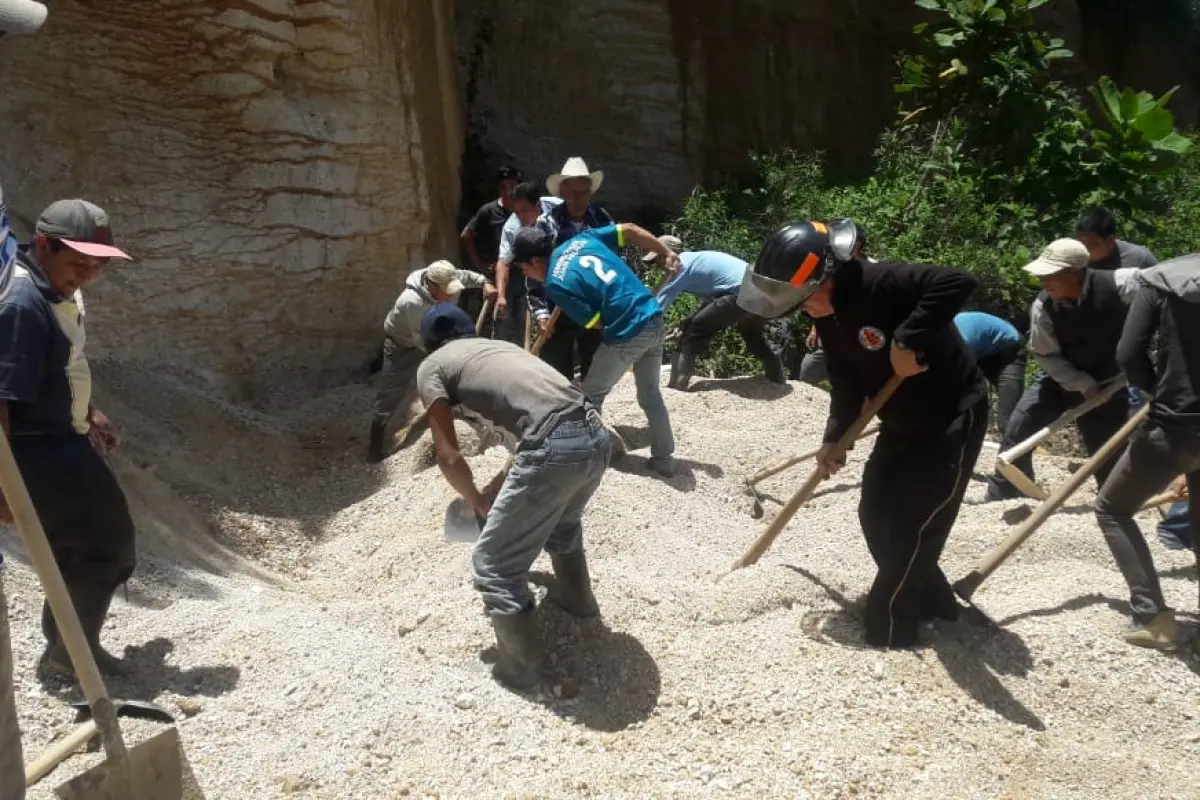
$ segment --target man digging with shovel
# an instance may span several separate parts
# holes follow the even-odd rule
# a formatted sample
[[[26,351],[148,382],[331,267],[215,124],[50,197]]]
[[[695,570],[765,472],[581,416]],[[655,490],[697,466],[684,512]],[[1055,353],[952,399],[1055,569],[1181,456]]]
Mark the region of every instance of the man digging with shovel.
[[[869,645],[891,648],[914,646],[922,620],[958,619],[959,605],[938,561],[957,514],[987,429],[988,402],[984,379],[952,320],[978,283],[966,272],[922,264],[870,264],[853,257],[857,235],[853,221],[839,220],[828,222],[799,222],[784,226],[767,239],[739,294],[739,306],[768,319],[789,313],[799,304],[813,320],[826,352],[831,388],[830,412],[823,446],[817,456],[818,468],[828,477],[845,464],[837,443],[859,418],[865,403],[897,376],[903,380],[879,413],[881,431],[864,470],[859,511],[860,524],[878,571],[865,601],[864,616],[866,640]]]
[[[422,341],[429,354],[418,370],[417,385],[428,416],[439,465],[448,482],[485,522],[473,554],[474,580],[495,631],[498,655],[492,674],[504,684],[524,691],[540,681],[541,634],[528,581],[529,567],[544,548],[549,554],[558,585],[550,598],[575,617],[592,617],[600,613],[592,590],[582,539],[581,514],[600,484],[611,457],[612,443],[596,407],[578,387],[541,359],[508,342],[478,338],[474,323],[456,306],[441,303],[428,310],[421,325]],[[509,470],[483,489],[477,488],[470,468],[459,447],[453,423],[453,408],[460,405],[510,433],[518,442]]]
[[[1141,271],[1138,287],[1115,355],[1131,387],[1154,396],[1146,423],[1133,434],[1128,446],[1101,487],[1095,506],[1097,520],[1129,588],[1133,627],[1124,637],[1129,644],[1171,651],[1177,646],[1174,612],[1165,602],[1149,548],[1134,517],[1143,504],[1181,474],[1185,476],[1189,495],[1200,491],[1200,254],[1193,254]],[[1189,512],[1192,531],[1200,521],[1197,512]],[[1152,359],[1152,343],[1158,335],[1157,364]],[[1200,541],[1192,539],[1192,546],[1200,561]]]

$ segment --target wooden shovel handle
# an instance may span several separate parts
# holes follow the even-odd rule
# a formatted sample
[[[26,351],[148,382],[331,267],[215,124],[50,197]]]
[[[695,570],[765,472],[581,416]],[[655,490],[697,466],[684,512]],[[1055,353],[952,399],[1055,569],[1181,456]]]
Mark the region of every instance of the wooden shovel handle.
[[[553,334],[558,321],[561,315],[561,309],[556,307],[549,318],[546,329],[539,337],[530,349],[530,353],[535,356],[539,354],[544,345]]]
[[[823,478],[819,464],[807,480],[776,516],[740,559],[733,564],[732,571],[755,564],[770,547],[795,514],[810,498]],[[836,452],[841,455],[846,452],[897,389],[904,379],[898,375],[893,375],[881,390],[866,405],[860,415],[836,443]]]
[[[7,436],[0,429],[0,486],[40,582],[86,699],[90,706],[109,759],[123,765],[128,775],[128,753],[117,721],[115,708],[110,699],[53,553],[16,462]]]
[[[786,459],[772,466],[759,471],[745,481],[748,486],[752,487],[765,480],[798,464],[813,458],[820,452],[820,447],[809,452]],[[879,425],[874,425],[860,432],[858,440],[865,438],[879,431]]]
[[[492,298],[486,298],[484,302],[476,323],[476,333],[481,335],[486,321],[492,309],[494,302]]]
[[[31,787],[41,780],[63,761],[98,734],[98,728],[95,719],[89,719],[63,738],[53,744],[25,767],[25,786]]]
[[[956,583],[954,587],[959,596],[968,601],[981,584],[1002,564],[1089,478],[1122,447],[1146,417],[1150,410],[1148,402],[1140,408],[1109,440],[1043,502],[1024,523],[1014,530],[995,550],[980,561],[972,572]]]

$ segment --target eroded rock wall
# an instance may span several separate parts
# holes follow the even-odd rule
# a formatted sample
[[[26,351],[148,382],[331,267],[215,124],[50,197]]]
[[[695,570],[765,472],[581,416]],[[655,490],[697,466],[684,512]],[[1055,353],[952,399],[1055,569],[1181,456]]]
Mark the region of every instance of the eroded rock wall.
[[[611,0],[601,3],[575,3],[556,0],[458,0],[458,51],[466,88],[470,130],[488,168],[480,170],[481,183],[497,162],[508,158],[541,177],[558,169],[568,155],[581,155],[607,175],[599,199],[621,214],[675,210],[697,181],[746,174],[749,150],[789,146],[821,148],[845,166],[865,165],[880,129],[890,118],[894,103],[891,91],[894,51],[906,41],[915,16],[908,2],[743,0]]]
[[[55,3],[47,27],[35,39],[6,41],[0,55],[5,85],[0,97],[0,176],[19,226],[25,230],[45,204],[61,196],[85,196],[108,209],[119,239],[137,258],[136,264],[117,268],[88,291],[92,356],[183,370],[241,402],[256,402],[280,387],[318,385],[361,369],[379,339],[382,319],[410,267],[451,252],[458,199],[461,125],[450,40],[453,23],[450,0],[71,0]]]

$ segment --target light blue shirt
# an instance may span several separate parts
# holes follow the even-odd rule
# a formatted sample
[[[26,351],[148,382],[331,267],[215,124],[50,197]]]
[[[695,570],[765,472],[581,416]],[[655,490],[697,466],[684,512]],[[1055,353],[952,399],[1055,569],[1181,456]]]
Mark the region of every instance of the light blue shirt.
[[[690,293],[707,300],[718,294],[737,292],[741,285],[748,266],[747,262],[728,254],[718,251],[696,251],[678,254],[682,265],[679,272],[661,288],[656,297],[660,305],[665,310],[683,293]]]
[[[954,321],[968,348],[976,359],[985,358],[1020,343],[1021,339],[1017,329],[1007,321],[995,316],[981,312],[961,312],[955,316]]]

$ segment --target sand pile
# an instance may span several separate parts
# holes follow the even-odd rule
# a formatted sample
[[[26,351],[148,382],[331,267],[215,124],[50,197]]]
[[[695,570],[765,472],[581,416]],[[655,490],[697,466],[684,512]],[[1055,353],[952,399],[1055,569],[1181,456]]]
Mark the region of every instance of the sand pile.
[[[469,580],[469,545],[444,541],[441,521],[453,494],[418,444],[374,468],[361,464],[361,437],[372,390],[361,384],[302,403],[249,412],[222,407],[181,383],[113,371],[102,406],[124,428],[128,445],[116,460],[144,533],[144,563],[105,633],[108,647],[128,646],[135,673],[112,687],[116,695],[154,698],[176,711],[192,767],[209,798],[606,797],[726,796],[988,798],[1195,797],[1200,738],[1200,660],[1190,647],[1174,657],[1131,649],[1118,640],[1126,593],[1090,512],[1089,484],[976,596],[996,626],[976,618],[931,627],[917,652],[882,653],[862,647],[854,602],[873,576],[855,513],[863,444],[757,566],[715,582],[760,530],[739,487],[744,474],[818,444],[827,403],[822,392],[796,383],[784,392],[756,380],[702,381],[692,394],[669,393],[681,474],[662,481],[645,468],[647,436],[628,381],[609,398],[608,417],[628,439],[634,454],[608,474],[583,523],[603,619],[580,623],[547,606],[542,613],[552,654],[541,694],[523,698],[493,683],[485,660],[492,636]],[[10,534],[4,533],[20,708],[28,757],[65,730],[73,715],[34,680],[40,595]],[[1008,531],[1001,514],[1019,504],[978,505],[984,486],[976,480],[943,562],[954,579]],[[1197,590],[1191,557],[1152,544],[1170,603],[1195,613]],[[783,500],[808,474],[806,465],[767,482],[767,492]],[[77,757],[33,791],[36,798],[98,756]],[[496,447],[471,462],[489,477],[505,454]],[[1041,480],[1062,480],[1064,464],[1040,459]],[[977,472],[988,473],[995,450],[986,448]],[[132,739],[154,728],[135,722]]]

